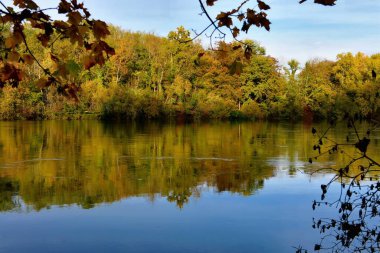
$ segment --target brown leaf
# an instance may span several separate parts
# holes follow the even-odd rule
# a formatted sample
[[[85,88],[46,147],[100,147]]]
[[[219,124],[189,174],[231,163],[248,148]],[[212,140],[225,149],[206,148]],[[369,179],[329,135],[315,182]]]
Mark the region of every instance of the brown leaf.
[[[22,57],[23,61],[28,65],[32,65],[34,62],[34,58],[29,54],[24,54]]]
[[[30,0],[14,0],[14,5],[19,7],[20,8],[25,8],[33,10],[37,10],[38,8],[38,6],[34,1]]]
[[[85,14],[86,18],[89,18],[91,16],[90,12],[86,9],[88,8],[84,8],[82,9],[84,14]]]
[[[259,9],[262,10],[269,10],[270,8],[271,7],[264,2],[259,0],[257,0]]]
[[[100,20],[95,20],[93,23],[93,33],[96,39],[100,39],[106,37],[108,35],[110,35],[110,33],[108,29],[108,27],[106,23]]]
[[[7,61],[8,60],[10,62],[16,62],[16,63],[18,62],[20,58],[20,54],[19,53],[15,51],[12,51],[8,53]]]
[[[68,18],[68,22],[76,26],[80,24],[83,18],[82,17],[80,13],[76,11],[75,12],[71,12],[67,14]]]
[[[33,12],[31,16],[32,19],[35,20],[49,21],[50,20],[50,16],[42,12]]]
[[[42,89],[50,86],[53,82],[54,81],[50,78],[48,79],[44,77],[45,78],[41,78],[36,81],[35,85],[40,88]]]
[[[229,13],[222,12],[221,13],[217,15],[216,19],[219,20],[218,26],[220,27],[224,26],[229,27],[233,24],[232,18],[227,14]]]
[[[337,0],[315,0],[314,3],[321,4],[327,6],[334,6],[336,1]]]
[[[5,39],[5,47],[8,48],[13,48],[18,44],[16,43],[15,42],[15,41],[13,37],[9,37]]]
[[[261,26],[262,26],[268,31],[270,31],[270,26],[271,22],[265,17],[261,17],[260,22]]]
[[[49,45],[50,36],[46,34],[39,34],[37,37],[37,38],[45,48],[46,47]]]
[[[102,54],[103,50],[107,55],[114,55],[115,53],[115,52],[114,48],[111,47],[104,41],[101,40],[96,43],[93,44],[93,51],[97,54]]]
[[[213,6],[214,4],[217,0],[207,0],[206,3],[208,6]]]
[[[9,63],[5,63],[0,69],[0,81],[1,83],[10,82],[14,85],[16,85],[22,80],[23,76],[23,75],[20,69],[19,69],[14,65]]]
[[[251,25],[252,24],[250,24],[245,21],[244,21],[243,25],[241,29],[241,31],[248,33],[249,29]]]
[[[253,50],[252,49],[250,46],[246,46],[245,50],[244,51],[244,55],[247,60],[251,60],[250,59],[252,55]]]
[[[240,33],[240,29],[239,29],[235,26],[232,30],[233,37],[236,38],[239,34]]]
[[[69,38],[71,42],[73,44],[77,42],[80,45],[84,44],[83,43],[83,36],[79,33],[78,26],[72,26],[66,30],[66,34]]]
[[[257,16],[255,11],[251,9],[248,8],[247,11],[247,15],[246,13],[247,17],[246,18],[250,25],[251,24],[255,24],[257,20]]]
[[[67,13],[71,11],[71,7],[70,3],[69,3],[65,0],[61,0],[61,1],[58,7],[58,13],[62,14]]]
[[[79,33],[83,36],[87,34],[90,30],[87,26],[79,26],[78,29]]]
[[[59,58],[52,53],[50,53],[50,58],[56,63],[60,62]]]
[[[55,23],[53,23],[56,29],[58,29],[65,30],[69,28],[69,24],[63,21],[57,20],[55,21],[53,22]]]
[[[89,55],[85,56],[82,60],[83,65],[86,70],[87,70],[96,65],[96,61],[94,57],[92,55]]]
[[[5,39],[5,44],[6,48],[13,48],[17,46],[18,44],[22,43],[23,39],[22,34],[21,36],[20,32],[15,31],[11,36]]]

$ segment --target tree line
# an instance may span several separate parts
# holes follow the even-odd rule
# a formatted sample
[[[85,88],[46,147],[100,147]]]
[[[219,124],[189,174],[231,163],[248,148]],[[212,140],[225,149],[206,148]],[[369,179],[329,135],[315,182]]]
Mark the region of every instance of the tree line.
[[[182,27],[169,33],[167,37],[160,37],[153,34],[129,32],[113,26],[109,26],[110,34],[105,41],[116,50],[103,65],[86,66],[87,49],[72,44],[69,39],[59,39],[47,50],[36,38],[37,30],[25,25],[25,36],[29,47],[41,64],[62,73],[57,73],[80,87],[73,96],[68,95],[66,88],[48,85],[46,75],[35,61],[19,63],[23,74],[22,81],[13,87],[11,82],[3,82],[0,94],[0,120],[100,117],[104,119],[169,118],[210,119],[322,119],[341,118],[348,114],[358,118],[373,118],[379,115],[380,100],[378,91],[380,83],[376,73],[380,73],[380,54],[368,56],[362,53],[344,53],[337,56],[336,61],[314,59],[307,62],[302,69],[296,60],[291,60],[285,68],[279,64],[278,60],[268,55],[264,47],[254,41],[247,40],[242,44],[235,42],[218,42],[212,50],[204,48],[199,41],[191,41],[190,32]],[[22,55],[25,50],[21,45],[15,52]],[[56,57],[68,59],[63,65],[57,61]],[[12,60],[12,55],[8,55],[7,59]],[[8,33],[4,27],[2,33]]]

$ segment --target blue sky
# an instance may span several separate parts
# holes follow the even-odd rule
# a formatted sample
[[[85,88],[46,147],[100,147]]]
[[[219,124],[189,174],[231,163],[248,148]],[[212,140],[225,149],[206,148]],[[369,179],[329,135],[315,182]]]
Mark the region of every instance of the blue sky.
[[[321,58],[334,59],[338,53],[351,51],[356,52],[360,51],[369,54],[380,52],[380,0],[338,0],[335,7],[327,7],[314,4],[312,0],[300,5],[297,0],[266,0],[273,7],[269,12],[269,17],[272,22],[271,32],[258,29],[251,30],[248,35],[243,35],[242,38],[254,39],[262,44],[267,49],[267,53],[279,59],[281,63],[286,63],[289,59],[294,58],[302,62],[312,58]],[[86,0],[82,0],[90,10],[94,17],[101,19],[128,30],[149,32],[164,36],[170,31],[181,25],[188,29],[195,29],[199,31],[208,24],[205,17],[199,15],[200,11],[198,0]],[[211,14],[215,15],[222,10],[228,10],[237,6],[240,0],[219,0],[215,6],[209,9]],[[46,0],[37,1],[42,5],[46,5]],[[253,6],[256,1],[250,0],[249,5]],[[56,4],[57,0],[48,2]]]

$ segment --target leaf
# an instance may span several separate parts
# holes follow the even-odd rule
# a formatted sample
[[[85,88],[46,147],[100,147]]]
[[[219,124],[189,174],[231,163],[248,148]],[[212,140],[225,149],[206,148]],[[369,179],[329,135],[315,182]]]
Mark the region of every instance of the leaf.
[[[233,37],[236,38],[239,34],[240,33],[240,29],[239,29],[235,26],[232,30]]]
[[[78,29],[79,33],[83,36],[87,34],[90,30],[87,26],[79,26]]]
[[[8,53],[8,58],[7,56],[8,61],[13,62],[18,62],[20,58],[20,54],[19,53],[15,51],[12,51]]]
[[[244,21],[243,25],[241,29],[243,31],[247,33],[248,33],[249,27],[250,29],[251,24],[250,24],[245,21]]]
[[[65,30],[69,28],[69,24],[65,22],[60,20],[55,20],[53,24],[56,29],[58,29]]]
[[[80,13],[76,11],[75,12],[71,12],[67,14],[68,18],[68,22],[76,26],[80,24],[82,20],[82,17]]]
[[[259,9],[262,10],[269,10],[270,8],[271,7],[264,2],[259,0],[257,0]]]
[[[95,59],[92,55],[88,55],[86,56],[82,59],[82,63],[85,69],[87,70],[96,65],[96,63],[97,63]]]
[[[48,79],[44,77],[45,78],[41,78],[36,81],[35,85],[38,87],[42,89],[47,87],[51,85],[53,81],[50,79]]]
[[[17,83],[22,80],[23,76],[22,72],[14,65],[9,63],[7,63],[1,68],[0,69],[0,80],[1,82],[12,81],[13,83]]]
[[[107,56],[111,55],[115,55],[115,49],[111,47],[105,42],[101,40],[97,42],[99,43],[94,43],[94,47],[93,51],[95,51],[95,53],[101,54],[103,50],[107,55]]]
[[[59,58],[52,53],[50,53],[50,58],[56,63],[58,63],[60,61]]]
[[[19,7],[20,8],[25,8],[33,10],[37,10],[38,8],[38,6],[34,1],[30,0],[14,0],[14,5]]]
[[[80,65],[78,64],[73,60],[70,60],[66,62],[66,68],[70,76],[76,76],[80,73],[81,69]]]
[[[246,17],[248,22],[251,24],[257,23],[256,22],[257,18],[256,12],[253,10],[248,8],[247,11],[247,17]]]
[[[69,3],[65,0],[61,0],[61,1],[58,7],[58,13],[63,14],[67,13],[71,11],[71,7],[70,3]]]
[[[217,0],[207,0],[206,3],[208,6],[213,6],[214,4]]]
[[[28,54],[24,54],[22,57],[23,61],[28,65],[32,65],[34,62],[34,57],[33,59],[32,55]]]
[[[228,13],[222,12],[221,13],[217,15],[216,19],[219,20],[218,26],[220,27],[224,26],[229,27],[233,24],[232,18],[230,17]]]
[[[253,50],[252,49],[250,46],[246,46],[244,53],[244,55],[246,59],[250,60],[252,55]]]
[[[15,31],[11,36],[5,39],[5,44],[6,48],[13,48],[17,46],[18,44],[22,43],[23,39],[23,38],[20,32]]]
[[[315,3],[327,6],[334,6],[336,1],[338,0],[314,0],[314,4]]]
[[[49,45],[50,36],[46,34],[39,34],[37,37],[37,38],[45,48],[46,47]]]
[[[100,39],[106,37],[108,35],[110,35],[107,24],[104,22],[99,20],[95,20],[93,23],[93,33],[96,39]]]
[[[243,65],[240,60],[235,60],[231,66],[230,67],[230,74],[232,75],[236,74],[239,75],[242,73],[243,69]]]

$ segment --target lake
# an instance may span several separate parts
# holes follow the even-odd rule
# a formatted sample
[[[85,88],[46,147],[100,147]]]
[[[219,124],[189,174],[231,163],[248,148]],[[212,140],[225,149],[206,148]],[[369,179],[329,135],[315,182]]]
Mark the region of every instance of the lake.
[[[311,227],[313,216],[329,214],[327,210],[312,211],[312,201],[321,197],[320,185],[327,182],[332,175],[327,173],[307,174],[315,168],[336,167],[345,162],[344,158],[328,154],[312,164],[308,164],[308,158],[314,154],[313,147],[316,139],[311,132],[312,125],[300,123],[271,123],[267,122],[170,124],[150,123],[107,123],[93,120],[80,121],[0,122],[0,252],[216,252],[295,252],[294,247],[301,245],[312,250],[321,235]],[[342,125],[332,130],[331,137],[337,140],[345,140],[347,129]],[[380,146],[376,137],[373,142],[373,153],[379,153]],[[317,124],[316,128],[325,129],[328,124]]]

